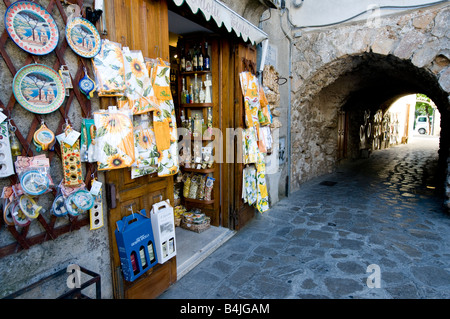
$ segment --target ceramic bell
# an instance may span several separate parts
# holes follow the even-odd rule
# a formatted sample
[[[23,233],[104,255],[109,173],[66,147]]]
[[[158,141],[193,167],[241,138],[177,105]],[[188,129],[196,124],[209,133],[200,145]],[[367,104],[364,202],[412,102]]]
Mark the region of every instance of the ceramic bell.
[[[88,76],[86,68],[84,68],[85,76],[82,78],[80,80],[78,84],[79,88],[80,91],[87,96],[88,100],[89,99],[92,97],[95,90],[95,82]]]

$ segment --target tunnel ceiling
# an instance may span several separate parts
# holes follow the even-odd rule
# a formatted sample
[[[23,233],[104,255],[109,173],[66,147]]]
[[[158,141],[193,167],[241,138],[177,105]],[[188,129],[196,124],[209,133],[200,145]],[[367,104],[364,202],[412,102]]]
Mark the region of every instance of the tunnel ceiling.
[[[355,108],[361,108],[362,106],[367,109],[376,110],[380,108],[388,108],[391,102],[404,95],[416,93],[421,93],[425,94],[435,102],[442,114],[449,108],[447,94],[440,87],[435,76],[427,70],[415,67],[409,60],[402,60],[392,56],[383,56],[371,53],[360,56],[348,57],[357,60],[356,67],[342,75],[335,82],[347,81],[353,85],[347,85],[348,91],[341,94],[347,94],[346,102],[344,108],[347,112]]]

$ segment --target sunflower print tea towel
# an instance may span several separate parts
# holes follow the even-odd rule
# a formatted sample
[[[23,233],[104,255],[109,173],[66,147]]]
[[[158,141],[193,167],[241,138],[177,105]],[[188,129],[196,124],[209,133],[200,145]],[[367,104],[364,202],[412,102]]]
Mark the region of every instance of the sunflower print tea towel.
[[[126,88],[125,79],[124,60],[120,44],[103,39],[101,49],[99,53],[92,60],[94,71],[98,95],[103,97],[108,96],[123,96]]]
[[[128,47],[124,47],[123,49],[125,74],[126,88],[125,94],[128,100],[129,108],[132,110],[133,114],[140,114],[145,113],[154,109],[154,103],[152,99],[154,100],[154,95],[150,80],[149,73],[147,68],[141,51],[130,51]]]
[[[100,111],[94,112],[94,121],[97,129],[96,134],[96,152],[97,156],[98,170],[108,170],[129,167],[135,162],[135,155],[133,129],[132,116],[129,110],[119,110],[115,107],[109,107],[109,109],[105,111]]]
[[[158,161],[159,153],[156,146],[155,134],[153,128],[153,124],[148,115],[147,114],[133,116],[136,118],[140,117],[134,128],[135,157],[136,159],[132,166],[131,175],[132,179],[145,175],[157,172],[158,166]]]

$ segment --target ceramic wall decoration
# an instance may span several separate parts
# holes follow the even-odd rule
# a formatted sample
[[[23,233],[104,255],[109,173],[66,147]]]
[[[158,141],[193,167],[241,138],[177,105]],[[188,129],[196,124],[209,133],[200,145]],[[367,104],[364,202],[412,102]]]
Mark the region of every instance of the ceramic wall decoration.
[[[84,77],[80,79],[79,84],[79,90],[89,99],[92,97],[96,87],[95,84],[95,82],[88,76],[86,68],[84,68],[84,73],[85,73]]]
[[[29,219],[33,219],[37,218],[42,207],[36,204],[36,203],[30,196],[26,195],[22,195],[19,200],[19,205],[21,210]]]
[[[36,169],[37,170],[29,170],[22,174],[20,180],[20,184],[24,192],[28,194],[33,196],[40,195],[46,192],[49,186],[50,181],[47,175]]]
[[[85,19],[80,17],[76,17],[70,21],[66,27],[66,39],[69,45],[75,53],[85,58],[92,58],[98,54],[100,50],[101,46],[101,40],[100,35],[98,31],[92,23]]]
[[[12,210],[12,214],[14,222],[17,226],[23,227],[28,226],[31,222],[31,220],[21,211],[20,206],[18,201],[15,201]]]
[[[3,121],[0,125],[0,177],[5,177],[15,174],[14,169],[11,149],[10,142],[8,125],[7,121]]]
[[[55,140],[55,136],[53,132],[43,123],[42,123],[40,128],[34,133],[33,137],[33,141],[36,146],[38,152],[39,151],[44,150],[48,150]]]
[[[66,198],[65,203],[65,207],[67,210],[69,215],[76,217],[77,216],[78,216],[85,211],[84,210],[79,208],[75,203],[74,201],[75,197],[75,193],[72,193]]]
[[[10,37],[20,48],[29,53],[36,55],[45,55],[53,51],[58,44],[59,38],[59,32],[55,21],[51,15],[40,5],[29,1],[19,1],[10,5],[6,11],[5,16],[5,27]]]
[[[30,64],[20,69],[16,74],[13,81],[13,92],[16,99],[19,104],[30,112],[38,114],[48,114],[58,109],[63,104],[65,97],[65,88],[62,79],[56,71],[46,65],[38,64]]]
[[[8,203],[5,205],[4,206],[4,213],[3,211],[4,222],[7,224],[5,225],[11,226],[15,225],[13,217],[13,208],[16,202],[10,202],[8,199]]]
[[[53,202],[52,206],[51,211],[55,216],[60,217],[64,216],[68,214],[68,212],[65,206],[65,200],[61,193],[60,195],[56,196],[55,200]]]
[[[80,149],[80,142],[77,138],[76,141],[71,145],[65,142],[65,141],[61,142],[61,152],[64,174],[64,185],[72,187],[77,186],[83,183],[82,175],[82,171]],[[69,135],[73,130],[69,124],[65,129],[66,142]]]
[[[88,210],[92,208],[94,204],[94,199],[90,192],[86,190],[79,190],[73,193],[72,202],[80,209],[84,211]]]

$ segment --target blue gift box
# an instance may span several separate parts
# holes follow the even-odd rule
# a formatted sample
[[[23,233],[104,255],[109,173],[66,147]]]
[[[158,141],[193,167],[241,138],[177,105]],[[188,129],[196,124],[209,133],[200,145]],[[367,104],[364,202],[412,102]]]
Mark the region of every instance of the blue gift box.
[[[116,222],[115,236],[124,277],[126,281],[133,281],[158,263],[151,221],[145,214],[145,209],[140,211],[140,212],[126,216],[123,219]]]

